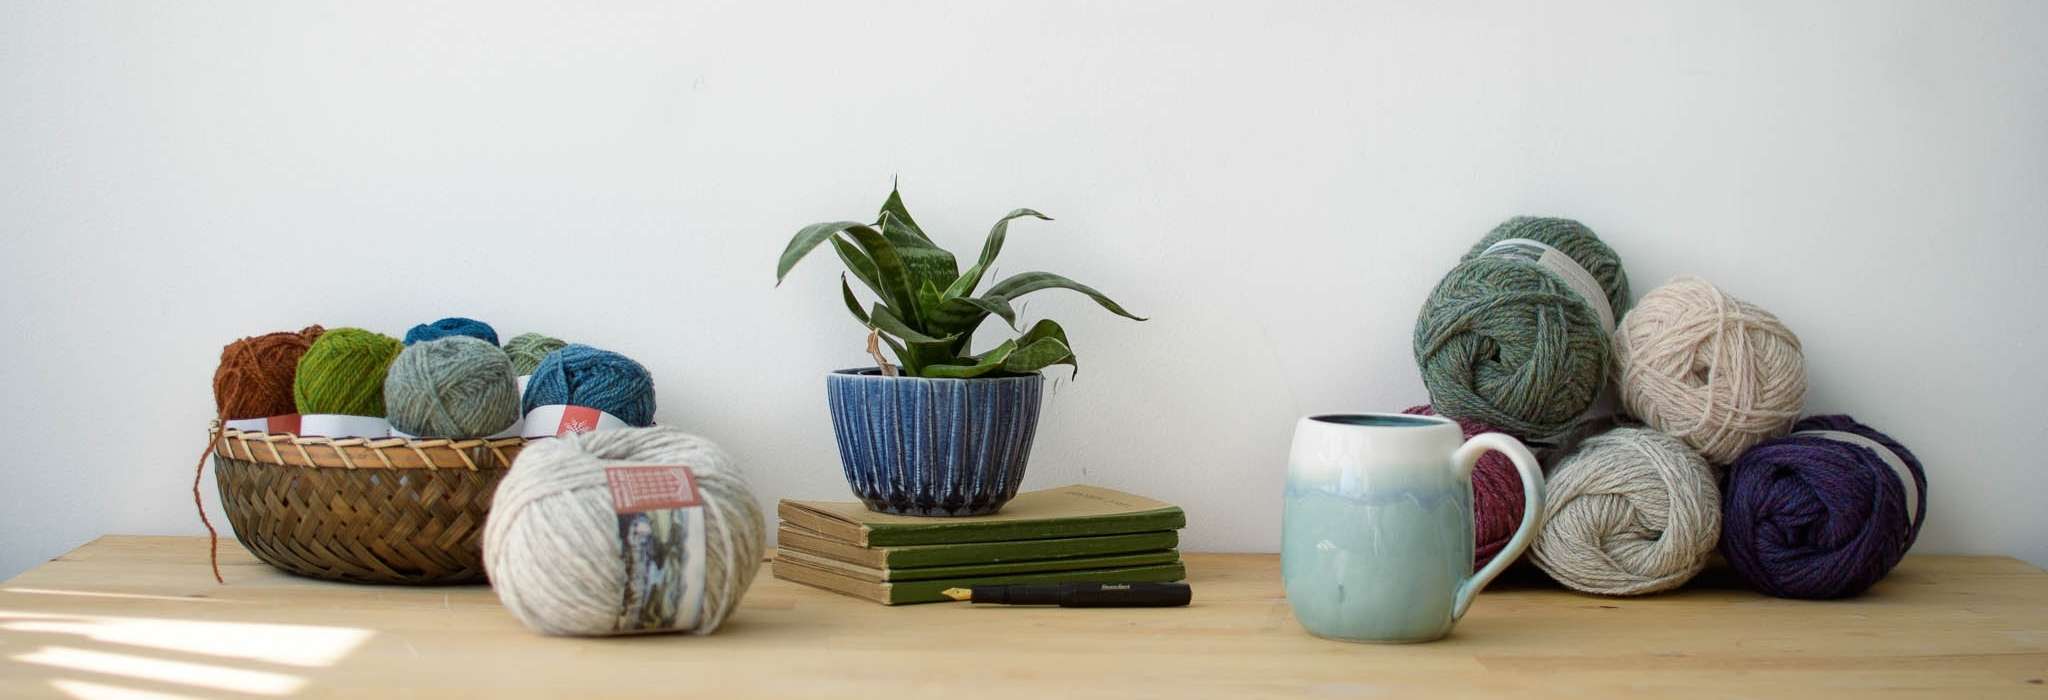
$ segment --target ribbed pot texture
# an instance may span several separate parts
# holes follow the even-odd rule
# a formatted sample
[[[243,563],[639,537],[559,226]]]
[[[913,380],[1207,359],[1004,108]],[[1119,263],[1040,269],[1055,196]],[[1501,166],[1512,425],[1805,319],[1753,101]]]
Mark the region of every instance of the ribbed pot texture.
[[[853,493],[873,511],[920,516],[965,516],[995,513],[1016,494],[1026,468],[1038,418],[1044,380],[1042,375],[980,379],[948,379],[880,376],[874,368],[840,370],[827,376],[828,396],[844,472]]]

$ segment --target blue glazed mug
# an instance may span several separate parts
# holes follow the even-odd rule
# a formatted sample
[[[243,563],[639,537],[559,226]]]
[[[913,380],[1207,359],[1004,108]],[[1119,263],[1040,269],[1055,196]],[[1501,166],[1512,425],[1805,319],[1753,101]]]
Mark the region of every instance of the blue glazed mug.
[[[1424,642],[1444,637],[1469,607],[1474,597],[1525,550],[1540,527],[1544,487],[1538,461],[1524,445],[1503,433],[1487,433],[1465,440],[1457,423],[1441,417],[1394,414],[1333,414],[1304,417],[1296,427],[1288,468],[1283,519],[1282,568],[1286,594],[1295,617],[1311,634],[1330,639],[1367,642]],[[1520,474],[1526,498],[1522,523],[1500,554],[1476,573],[1472,570],[1474,547],[1471,472],[1477,460],[1489,450],[1507,454]]]

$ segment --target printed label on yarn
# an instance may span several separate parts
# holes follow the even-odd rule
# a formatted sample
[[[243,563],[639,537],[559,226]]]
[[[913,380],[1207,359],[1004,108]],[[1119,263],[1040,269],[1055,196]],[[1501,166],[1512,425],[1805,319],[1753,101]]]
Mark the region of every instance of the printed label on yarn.
[[[704,503],[693,473],[687,466],[633,466],[605,468],[621,544],[621,564],[626,571],[624,597],[613,630],[627,633],[694,629],[701,619],[706,575]]]
[[[1865,436],[1851,432],[1828,430],[1806,430],[1791,433],[1790,436],[1803,436],[1816,437],[1845,443],[1868,449],[1877,455],[1890,466],[1898,478],[1904,492],[1908,523],[1918,520],[1918,487],[1910,468],[1899,455],[1882,444]]]
[[[527,438],[554,437],[597,431],[622,429],[630,426],[618,417],[598,409],[579,406],[555,404],[535,407],[524,416],[519,435]]]
[[[262,418],[228,420],[223,424],[225,428],[238,430],[244,432],[258,432],[270,434],[301,434],[301,418],[299,414],[287,414]]]
[[[359,416],[335,414],[306,414],[299,417],[300,429],[298,434],[302,436],[316,436],[332,438],[385,438],[390,436],[390,428],[386,419],[379,417]]]
[[[1600,321],[1603,331],[1611,335],[1616,328],[1616,319],[1606,295],[1593,275],[1568,254],[1537,240],[1520,238],[1502,240],[1488,247],[1481,255],[1499,255],[1533,261],[1555,273],[1593,308]]]

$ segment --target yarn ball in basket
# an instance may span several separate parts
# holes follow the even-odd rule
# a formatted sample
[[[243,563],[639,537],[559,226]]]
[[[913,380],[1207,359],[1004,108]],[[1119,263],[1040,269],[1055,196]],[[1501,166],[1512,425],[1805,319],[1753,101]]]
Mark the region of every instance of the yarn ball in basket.
[[[525,391],[522,412],[529,412],[538,406],[562,404],[595,408],[610,414],[631,426],[642,427],[652,425],[656,408],[653,379],[644,366],[621,354],[579,344],[571,344],[546,356],[534,370]]]
[[[505,343],[504,350],[511,358],[515,375],[530,375],[547,355],[566,346],[565,341],[537,333],[526,333],[512,338]]]
[[[1757,590],[1777,597],[1819,599],[1848,597],[1862,593],[1896,566],[1915,539],[1925,518],[1926,476],[1920,460],[1893,438],[1844,415],[1810,417],[1797,422],[1791,435],[1762,442],[1741,455],[1730,467],[1723,507],[1724,518],[1721,551],[1735,570]]]
[[[398,339],[359,328],[339,328],[326,331],[312,344],[300,359],[293,386],[294,403],[299,413],[385,417],[384,386],[389,366],[405,347]]]
[[[1522,482],[1513,462],[1504,454],[1490,450],[1479,458],[1471,474],[1474,517],[1475,553],[1474,570],[1490,562],[1512,537],[1520,523],[1525,505],[1525,497]],[[1490,425],[1462,419],[1453,419],[1457,422],[1467,439],[1483,433],[1499,432]],[[1436,415],[1431,407],[1425,405],[1404,409],[1403,414],[1431,416]]]
[[[1522,439],[1541,439],[1565,431],[1592,406],[1607,381],[1610,359],[1609,319],[1620,316],[1629,298],[1628,282],[1618,255],[1585,226],[1569,219],[1516,217],[1495,228],[1442,278],[1421,309],[1413,334],[1413,349],[1433,406],[1445,416],[1483,422]],[[1552,266],[1521,256],[1486,252],[1496,244],[1512,239],[1534,240],[1564,255],[1585,273],[1586,284],[1578,286]]]
[[[532,443],[525,447],[499,485],[484,530],[484,567],[503,605],[527,626],[543,634],[588,636],[655,631],[686,631],[706,635],[716,630],[737,605],[760,567],[765,520],[744,478],[730,457],[713,443],[671,426],[591,432]],[[676,610],[686,592],[675,586],[646,586],[628,572],[650,570],[644,559],[662,561],[657,549],[626,544],[633,539],[658,536],[627,530],[616,510],[607,468],[682,465],[690,468],[703,504],[704,571],[700,620],[688,627],[689,610]]]
[[[479,339],[496,346],[499,341],[496,331],[488,324],[477,320],[460,317],[448,317],[431,323],[416,325],[407,332],[403,341],[408,346],[421,342],[452,336],[465,336]]]
[[[224,347],[213,380],[213,389],[218,416],[226,420],[261,418],[296,413],[293,385],[300,359],[325,329],[318,325],[313,325],[296,332],[278,332],[240,339]]]
[[[1718,542],[1721,515],[1719,493],[1710,465],[1678,439],[1651,429],[1624,426],[1587,439],[1560,461],[1547,481],[1545,524],[1531,551],[1534,562],[1555,580],[1582,592],[1616,596],[1654,593],[1680,586],[1704,569]]]
[[[1730,296],[1698,277],[1680,276],[1645,295],[1623,321],[1615,336],[1614,350],[1621,401],[1626,411],[1651,427],[1677,436],[1715,464],[1726,464],[1762,440],[1786,434],[1803,409],[1807,383],[1800,341],[1776,316],[1763,309]]]
[[[394,429],[419,437],[469,438],[493,435],[512,425],[520,417],[520,398],[510,357],[497,346],[476,338],[458,335],[420,342],[405,348],[390,366],[384,385],[384,400],[390,423]]]

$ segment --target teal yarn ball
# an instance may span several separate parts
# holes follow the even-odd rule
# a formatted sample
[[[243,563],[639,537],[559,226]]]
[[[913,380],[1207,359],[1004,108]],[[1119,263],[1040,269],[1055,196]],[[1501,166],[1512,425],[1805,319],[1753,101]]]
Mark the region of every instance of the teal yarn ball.
[[[376,417],[385,417],[384,385],[389,367],[405,346],[397,339],[360,328],[341,328],[325,331],[300,358],[293,384],[294,403],[299,414],[331,414]]]
[[[516,375],[530,375],[548,354],[567,346],[565,341],[537,333],[526,333],[514,337],[505,343],[504,350],[510,357]]]
[[[510,356],[488,341],[459,335],[416,343],[405,349],[390,366],[384,386],[387,415],[393,428],[416,437],[469,438],[491,436],[511,426],[520,416],[520,398]]]
[[[1547,438],[1569,430],[1596,401],[1606,383],[1611,362],[1611,337],[1595,304],[1605,300],[1613,320],[1623,315],[1630,292],[1619,256],[1583,224],[1564,218],[1514,217],[1481,239],[1439,283],[1421,308],[1413,334],[1413,350],[1432,403],[1442,415],[1490,424],[1524,440]],[[1532,239],[1553,248],[1583,269],[1604,299],[1590,300],[1554,268],[1529,257],[1487,252],[1496,243],[1510,239]]]
[[[463,317],[449,317],[427,324],[416,325],[408,331],[404,338],[404,344],[408,346],[421,342],[452,336],[465,336],[479,339],[496,346],[499,341],[496,331],[487,323]]]
[[[571,344],[546,356],[532,373],[523,398],[522,412],[530,412],[537,406],[564,404],[599,409],[634,427],[652,426],[656,406],[653,380],[645,367],[624,355],[580,344]]]

